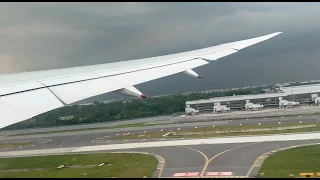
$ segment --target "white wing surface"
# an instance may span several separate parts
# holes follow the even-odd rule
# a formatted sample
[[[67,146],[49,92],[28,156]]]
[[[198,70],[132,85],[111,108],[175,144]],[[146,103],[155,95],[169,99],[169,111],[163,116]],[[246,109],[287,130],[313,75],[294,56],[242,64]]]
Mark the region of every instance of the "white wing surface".
[[[109,92],[115,92],[123,94],[145,98],[145,95],[135,88],[134,85],[171,75],[178,73],[184,73],[191,76],[200,78],[200,76],[191,69],[207,64],[211,61],[224,57],[237,52],[242,49],[273,37],[282,32],[277,32],[265,36],[234,42],[197,50],[174,54],[149,58],[120,62],[87,66],[31,72],[2,75],[0,77],[0,128],[25,120],[42,113],[91,97]]]

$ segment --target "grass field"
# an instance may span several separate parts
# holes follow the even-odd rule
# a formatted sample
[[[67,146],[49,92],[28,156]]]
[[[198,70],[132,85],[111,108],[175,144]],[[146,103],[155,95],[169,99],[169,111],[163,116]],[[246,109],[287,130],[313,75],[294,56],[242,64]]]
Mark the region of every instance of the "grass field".
[[[320,131],[320,123],[298,123],[296,124],[272,124],[258,125],[226,126],[210,127],[200,128],[196,128],[185,130],[176,130],[176,135],[171,135],[165,137],[167,138],[190,138],[213,137],[229,136],[250,135],[274,134],[285,133],[290,133],[305,132]],[[154,132],[142,134],[133,134],[121,136],[114,137],[115,140],[120,139],[134,139],[157,138],[162,138],[167,133],[163,131],[164,132]],[[304,125],[314,125],[314,127],[303,127],[296,129],[289,129],[277,130],[273,128],[282,128],[296,126],[302,126]],[[257,130],[255,131],[249,131],[251,130]]]
[[[299,173],[315,173],[320,172],[320,145],[311,145],[309,146],[301,147],[280,151],[272,155],[264,161],[259,173],[258,177],[273,178],[280,177],[278,178],[299,177]]]
[[[59,178],[64,177],[68,178],[83,177],[89,178],[108,177],[128,178],[132,177],[141,178],[145,176],[147,177],[151,177],[155,171],[158,163],[156,158],[148,155],[140,154],[118,153],[102,153],[100,154],[87,154],[65,155],[44,156],[11,158],[0,158],[0,178],[11,178],[16,177],[31,178],[44,177],[48,178],[59,177]],[[92,167],[72,168],[68,167],[60,169],[56,168],[61,165],[67,166],[92,165],[97,165]],[[4,170],[18,170],[21,169],[30,169],[25,171],[15,171],[7,172]],[[43,170],[35,170],[32,168],[43,168]],[[106,164],[103,166],[97,166],[102,163]]]

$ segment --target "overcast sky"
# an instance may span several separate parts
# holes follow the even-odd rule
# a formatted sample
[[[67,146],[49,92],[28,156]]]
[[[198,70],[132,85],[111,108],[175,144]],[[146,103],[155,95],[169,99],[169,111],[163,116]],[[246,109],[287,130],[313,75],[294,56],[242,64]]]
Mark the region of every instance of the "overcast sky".
[[[1,3],[0,10],[0,74],[36,70],[69,67],[80,65],[87,65],[148,57],[186,51],[259,36],[280,31],[284,33],[281,35],[205,66],[194,69],[204,78],[199,80],[180,74],[142,84],[137,87],[146,94],[155,95],[159,94],[251,85],[297,80],[320,79],[320,22],[320,3],[225,3],[136,3],[131,2],[113,3],[32,3]]]

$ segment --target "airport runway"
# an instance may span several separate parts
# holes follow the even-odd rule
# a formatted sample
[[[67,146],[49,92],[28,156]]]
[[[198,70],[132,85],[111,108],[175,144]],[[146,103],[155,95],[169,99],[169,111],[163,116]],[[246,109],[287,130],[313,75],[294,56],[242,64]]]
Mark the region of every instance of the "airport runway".
[[[0,136],[4,136],[8,135],[17,134],[32,133],[43,132],[62,131],[67,130],[84,129],[95,128],[112,126],[116,126],[129,124],[142,123],[150,123],[156,121],[169,119],[171,117],[169,116],[159,116],[155,117],[151,117],[145,118],[135,119],[129,120],[131,119],[126,120],[113,122],[101,123],[84,124],[78,125],[72,125],[55,127],[51,127],[35,128],[28,129],[10,130],[1,130],[0,132]]]
[[[69,147],[78,147],[94,145],[119,144],[123,143],[134,142],[163,141],[167,141],[167,138],[155,139],[148,139],[122,140],[113,140],[114,137],[129,133],[134,134],[141,134],[153,132],[161,132],[178,131],[191,129],[212,126],[213,125],[217,127],[220,126],[232,126],[249,125],[268,124],[278,124],[279,122],[283,124],[289,123],[310,122],[319,122],[319,117],[311,115],[302,116],[300,115],[295,117],[289,117],[257,118],[248,119],[240,120],[231,120],[207,122],[173,124],[157,126],[138,127],[113,129],[97,130],[83,131],[69,132],[49,134],[43,134],[19,136],[0,137],[0,144],[17,143],[24,143],[24,146],[12,147],[0,147],[0,152],[7,151],[25,150],[42,149],[58,148]]]
[[[106,139],[106,137],[109,137],[107,141],[109,141],[112,137],[121,135],[127,133],[143,134],[147,132],[164,132],[181,130],[185,130],[204,127],[215,126],[215,127],[222,126],[234,126],[247,125],[280,124],[297,123],[316,122],[320,122],[320,115],[298,115],[296,116],[283,116],[268,118],[264,117],[258,118],[248,118],[236,120],[231,120],[216,121],[204,122],[182,123],[168,124],[164,125],[144,126],[140,127],[118,128],[112,129],[92,130],[82,131],[66,132],[46,134],[27,135],[19,136],[4,136],[0,137],[0,142],[9,140],[36,139],[51,139],[55,141],[67,141],[80,135],[79,139],[90,139],[101,138]]]
[[[173,127],[191,127],[198,123],[203,123],[203,125],[214,125],[212,124],[221,125],[234,125],[234,123],[241,123],[246,122],[242,120],[249,120],[248,124],[249,123],[268,123],[274,120],[284,121],[292,119],[296,119],[301,116],[306,120],[309,119],[313,119],[312,122],[316,119],[320,120],[320,108],[317,106],[301,106],[301,107],[285,109],[265,109],[258,111],[236,111],[227,113],[219,114],[202,114],[194,116],[188,116],[184,118],[178,117],[163,116],[137,119],[116,122],[93,124],[79,125],[67,126],[44,128],[31,129],[19,130],[0,130],[0,138],[6,136],[16,134],[57,131],[68,130],[83,129],[107,127],[129,124],[139,123],[143,123],[148,124],[153,126],[136,127],[126,128],[109,129],[99,130],[91,130],[86,132],[88,133],[109,132],[131,130],[148,129],[158,128]],[[156,125],[161,124],[163,125]]]
[[[312,143],[320,143],[320,134],[315,132],[317,138],[312,137],[311,139],[297,140],[298,135],[294,135],[288,140],[281,138],[277,138],[273,141],[267,143],[263,138],[255,137],[234,137],[228,138],[222,142],[218,142],[219,138],[205,138],[209,141],[212,139],[217,142],[209,143],[201,143],[207,140],[200,139],[189,139],[197,142],[192,144],[175,143],[179,141],[190,141],[187,139],[152,139],[112,140],[113,137],[126,133],[165,132],[175,130],[175,131],[188,129],[197,127],[216,126],[236,126],[249,124],[288,123],[311,122],[319,122],[319,117],[312,115],[297,115],[299,116],[281,117],[257,118],[206,122],[188,123],[180,123],[157,126],[125,128],[112,129],[51,134],[44,134],[24,136],[0,137],[0,144],[13,143],[25,143],[25,145],[7,148],[0,148],[0,157],[6,157],[6,154],[14,153],[23,156],[24,152],[39,150],[40,154],[50,149],[53,149],[54,154],[77,153],[83,153],[81,149],[92,148],[94,149],[86,152],[86,153],[107,152],[140,152],[149,153],[155,155],[159,162],[158,168],[154,175],[156,177],[218,177],[222,176],[227,177],[236,177],[240,178],[247,177],[253,177],[258,173],[260,166],[266,156],[263,154],[280,148]],[[135,147],[135,143],[139,145],[150,143],[156,144],[168,142],[172,142],[170,146],[158,147]],[[106,147],[99,149],[101,146],[117,147],[106,151]],[[122,146],[129,146],[130,148],[121,149]],[[241,138],[247,140],[243,141],[236,141]]]
[[[155,172],[155,176],[160,177],[221,177],[221,176],[242,178],[249,177],[255,177],[259,171],[263,161],[266,157],[265,153],[273,153],[270,151],[276,151],[282,148],[306,144],[320,143],[320,140],[304,140],[302,141],[274,142],[250,143],[237,143],[231,144],[209,145],[185,146],[164,147],[135,149],[131,151],[146,152],[157,154],[162,157],[163,161],[160,161],[160,165],[163,164],[163,167],[158,168],[157,172]],[[129,150],[123,151],[128,153]],[[117,151],[121,153],[121,150]]]
[[[264,142],[255,142],[233,143],[211,144],[187,145],[178,145],[162,147],[153,147],[125,149],[105,150],[97,151],[93,150],[89,153],[113,152],[114,153],[125,152],[129,153],[140,152],[151,154],[157,157],[159,162],[158,167],[153,177],[231,177],[238,178],[253,177],[257,175],[264,159],[267,157],[267,153],[271,154],[282,148],[308,144],[320,144],[320,137],[319,139],[307,140],[280,141]],[[54,154],[65,154],[59,151],[55,149]],[[19,150],[18,156],[23,155],[23,151]],[[74,151],[73,153],[84,153]]]

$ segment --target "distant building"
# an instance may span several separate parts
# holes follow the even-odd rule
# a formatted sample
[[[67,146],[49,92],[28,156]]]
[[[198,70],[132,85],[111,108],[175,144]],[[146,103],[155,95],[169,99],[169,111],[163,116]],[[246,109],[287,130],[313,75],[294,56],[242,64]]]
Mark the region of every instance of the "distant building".
[[[265,92],[263,93],[272,93],[273,91],[271,89],[267,88],[265,89],[261,89]]]

